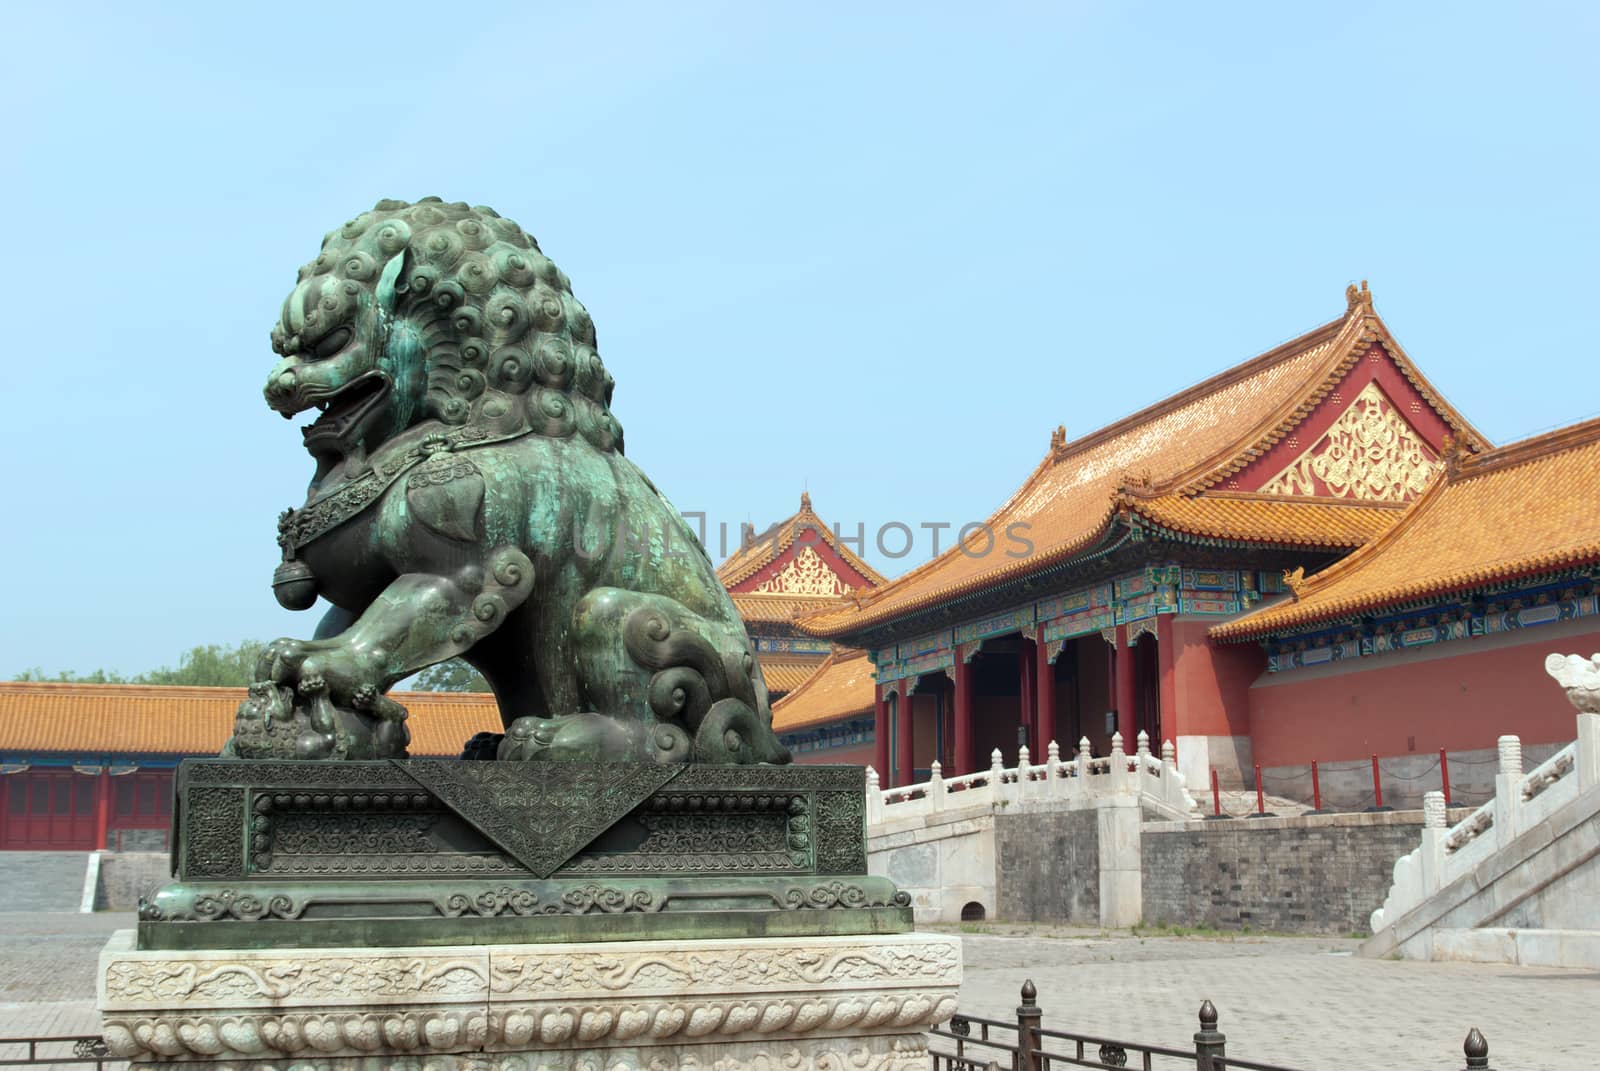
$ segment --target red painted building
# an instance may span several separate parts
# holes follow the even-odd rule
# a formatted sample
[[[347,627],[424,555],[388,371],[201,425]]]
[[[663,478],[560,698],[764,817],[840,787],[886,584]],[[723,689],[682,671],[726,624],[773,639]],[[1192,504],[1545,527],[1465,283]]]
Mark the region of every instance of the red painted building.
[[[973,772],[999,747],[1009,762],[1023,741],[1038,755],[1054,739],[1069,758],[1080,738],[1104,755],[1113,731],[1175,742],[1181,766],[1197,787],[1211,768],[1236,785],[1263,755],[1282,765],[1350,752],[1356,741],[1397,750],[1416,734],[1402,728],[1409,716],[1375,697],[1402,687],[1378,675],[1310,686],[1293,702],[1272,683],[1294,638],[1228,633],[1229,624],[1370,543],[1377,555],[1415,502],[1436,492],[1448,465],[1472,471],[1490,445],[1430,384],[1377,316],[1365,284],[1349,288],[1344,316],[1112,425],[1070,442],[1059,429],[1039,466],[988,520],[956,547],[855,602],[801,618],[804,631],[867,651],[874,670],[874,763],[891,786],[916,778],[937,757],[947,775]],[[1391,724],[1381,733],[1352,727],[1365,716],[1349,713],[1369,693]],[[1504,699],[1498,695],[1496,732],[1515,731]],[[1600,496],[1586,498],[1589,522]]]
[[[246,689],[60,683],[0,682],[0,849],[96,849],[159,850],[167,847],[174,770],[183,756],[216,755],[232,732],[235,711]],[[492,695],[466,693],[397,693],[395,698],[409,708],[413,755],[458,756],[463,743],[479,730],[499,730],[499,717]]]
[[[795,628],[796,617],[851,603],[854,598],[886,582],[884,578],[845,545],[813,509],[809,493],[802,493],[799,511],[759,533],[746,531],[740,548],[718,568],[718,574],[745,623],[757,651],[770,697],[776,702],[810,677],[829,655],[832,645]]]
[[[1600,652],[1600,419],[1467,457],[1447,456],[1445,470],[1388,533],[1316,575],[1292,581],[1290,594],[1252,613],[1208,630],[1217,650],[1263,650],[1267,665],[1244,696],[1243,710],[1256,762],[1269,772],[1303,764],[1369,758],[1489,753],[1500,734],[1515,733],[1538,754],[1573,739],[1572,707],[1543,670],[1547,653]]]

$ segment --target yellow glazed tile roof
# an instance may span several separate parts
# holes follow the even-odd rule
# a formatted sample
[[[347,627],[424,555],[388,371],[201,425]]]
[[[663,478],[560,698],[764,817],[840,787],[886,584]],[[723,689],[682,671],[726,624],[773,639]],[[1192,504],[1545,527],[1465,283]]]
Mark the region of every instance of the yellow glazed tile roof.
[[[865,652],[847,649],[835,649],[811,677],[798,688],[773,705],[773,729],[780,733],[873,711],[875,696],[872,662]]]
[[[822,658],[799,659],[764,656],[760,660],[764,680],[769,691],[782,692],[792,692],[818,671],[823,662]]]
[[[1152,498],[1124,495],[1121,505],[1156,525],[1186,534],[1223,539],[1237,539],[1244,532],[1253,541],[1285,545],[1301,545],[1328,548],[1356,548],[1381,535],[1398,520],[1404,507],[1366,503],[1355,505],[1324,500],[1245,494],[1214,493],[1205,495],[1170,494]]]
[[[1081,439],[1066,443],[1059,429],[1050,451],[1020,489],[987,520],[995,549],[979,554],[988,538],[981,533],[884,586],[797,619],[797,627],[819,636],[837,638],[1039,570],[1092,549],[1120,511],[1139,513],[1178,532],[1250,542],[1282,542],[1347,549],[1370,539],[1399,517],[1398,512],[1324,499],[1276,504],[1265,496],[1235,496],[1206,490],[1264,453],[1304,419],[1374,341],[1382,344],[1401,371],[1469,449],[1484,449],[1488,442],[1436,394],[1393,341],[1364,292],[1350,298],[1347,315]],[[1015,525],[1032,545],[1025,557],[1007,555],[1021,546],[1005,536]]]
[[[760,594],[745,592],[729,593],[736,609],[745,623],[786,623],[801,615],[836,605],[840,596],[823,596],[815,597],[778,594]]]
[[[825,543],[872,586],[883,585],[886,579],[840,541],[832,530],[813,509],[809,493],[802,492],[800,508],[795,514],[754,536],[749,544],[734,552],[717,568],[717,575],[725,587],[731,588],[773,561],[793,544],[796,534],[809,527],[817,529]]]
[[[1209,630],[1211,637],[1228,640],[1252,638],[1375,609],[1600,561],[1600,418],[1477,455],[1462,457],[1423,494],[1388,532],[1353,554],[1300,583],[1294,596]]]
[[[236,708],[246,694],[246,689],[32,682],[0,682],[0,752],[142,753],[147,754],[216,755],[231,734]],[[408,708],[412,755],[455,757],[468,739],[478,731],[501,731],[500,717],[492,695],[472,693],[396,692],[390,696]]]

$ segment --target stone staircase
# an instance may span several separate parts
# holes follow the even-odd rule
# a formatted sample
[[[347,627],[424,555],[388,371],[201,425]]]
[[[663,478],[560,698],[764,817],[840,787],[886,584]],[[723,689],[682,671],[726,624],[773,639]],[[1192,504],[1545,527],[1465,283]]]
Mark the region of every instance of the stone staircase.
[[[1001,902],[1001,876],[1008,826],[1024,820],[1032,831],[1076,829],[1095,858],[1092,894],[1083,897],[1089,917],[1072,920],[1107,926],[1128,926],[1140,921],[1140,825],[1147,819],[1184,819],[1196,810],[1177,765],[1171,741],[1153,754],[1147,734],[1140,731],[1130,755],[1119,732],[1112,737],[1110,755],[1093,757],[1087,738],[1080,741],[1076,756],[1063,760],[1057,742],[1048,743],[1044,763],[1034,764],[1026,747],[1019,749],[1016,766],[1007,767],[998,748],[992,752],[990,769],[946,779],[935,761],[928,782],[880,790],[877,772],[867,767],[866,819],[869,873],[888,877],[910,896],[917,922],[948,922],[995,917]]]
[[[1600,969],[1600,654],[1588,659],[1552,654],[1545,664],[1578,710],[1576,741],[1524,774],[1518,737],[1501,736],[1495,797],[1452,827],[1447,827],[1443,794],[1432,791],[1425,796],[1421,845],[1395,863],[1393,884],[1382,908],[1371,916],[1372,935],[1360,948],[1362,955],[1501,962]]]
[[[80,910],[90,853],[61,851],[0,851],[0,888],[4,892],[0,910],[7,912],[76,912]]]

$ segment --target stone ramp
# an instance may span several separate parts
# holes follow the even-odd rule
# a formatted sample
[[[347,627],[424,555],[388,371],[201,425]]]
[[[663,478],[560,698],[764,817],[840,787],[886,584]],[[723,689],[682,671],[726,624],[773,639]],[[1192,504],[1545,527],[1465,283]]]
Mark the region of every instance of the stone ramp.
[[[1498,738],[1499,765],[1494,798],[1449,827],[1441,792],[1426,793],[1421,845],[1395,862],[1393,884],[1382,908],[1372,915],[1372,936],[1360,946],[1362,955],[1520,963],[1524,965],[1600,968],[1600,711],[1600,654],[1589,660],[1552,654],[1545,664],[1578,709],[1576,740],[1531,771],[1524,772],[1520,739],[1512,734]]]
[[[1386,920],[1360,948],[1362,955],[1381,956],[1397,954],[1405,958],[1517,963],[1526,965],[1600,968],[1600,832],[1600,789],[1592,787],[1481,859],[1469,869],[1391,921]]]
[[[5,910],[11,912],[76,912],[80,909],[90,853],[62,851],[0,851],[0,886],[4,891]]]

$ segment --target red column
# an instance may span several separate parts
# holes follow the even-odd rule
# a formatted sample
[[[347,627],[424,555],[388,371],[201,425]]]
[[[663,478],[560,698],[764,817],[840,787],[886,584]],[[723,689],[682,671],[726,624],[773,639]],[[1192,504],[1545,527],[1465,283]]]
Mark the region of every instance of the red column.
[[[957,776],[975,772],[972,709],[972,683],[971,666],[962,658],[958,649],[954,667],[955,675],[955,710],[954,715],[955,769],[951,776]]]
[[[1037,630],[1035,642],[1036,646],[1036,682],[1035,689],[1037,713],[1035,724],[1039,750],[1033,759],[1037,762],[1043,762],[1048,744],[1056,738],[1055,713],[1055,691],[1054,668],[1049,656],[1049,650],[1044,638],[1044,628],[1041,624]]]
[[[896,772],[894,784],[898,786],[911,784],[914,780],[914,735],[913,724],[914,702],[909,690],[910,681],[906,681],[904,693],[899,698],[896,704]]]
[[[1127,625],[1118,625],[1115,630],[1116,646],[1114,658],[1115,674],[1115,689],[1118,731],[1122,734],[1125,750],[1130,753],[1134,750],[1136,712],[1135,695],[1135,668],[1134,651],[1127,644]]]
[[[875,753],[874,764],[880,778],[880,787],[891,787],[889,760],[889,749],[890,731],[883,683],[875,684],[874,698]]]
[[[11,792],[11,778],[20,777],[21,773],[20,774],[0,775],[0,849],[7,847],[9,840],[9,800]]]
[[[1175,666],[1177,652],[1174,636],[1174,615],[1164,614],[1157,618],[1158,663],[1160,686],[1158,724],[1158,740],[1151,740],[1152,751],[1160,754],[1162,742],[1169,739],[1176,743],[1177,712],[1176,707]]]
[[[1020,645],[1019,668],[1019,724],[1025,728],[1031,761],[1039,761],[1038,714],[1036,700],[1036,649],[1032,638],[1024,636]]]
[[[109,771],[103,767],[96,779],[94,850],[106,849],[109,820],[111,789]]]

